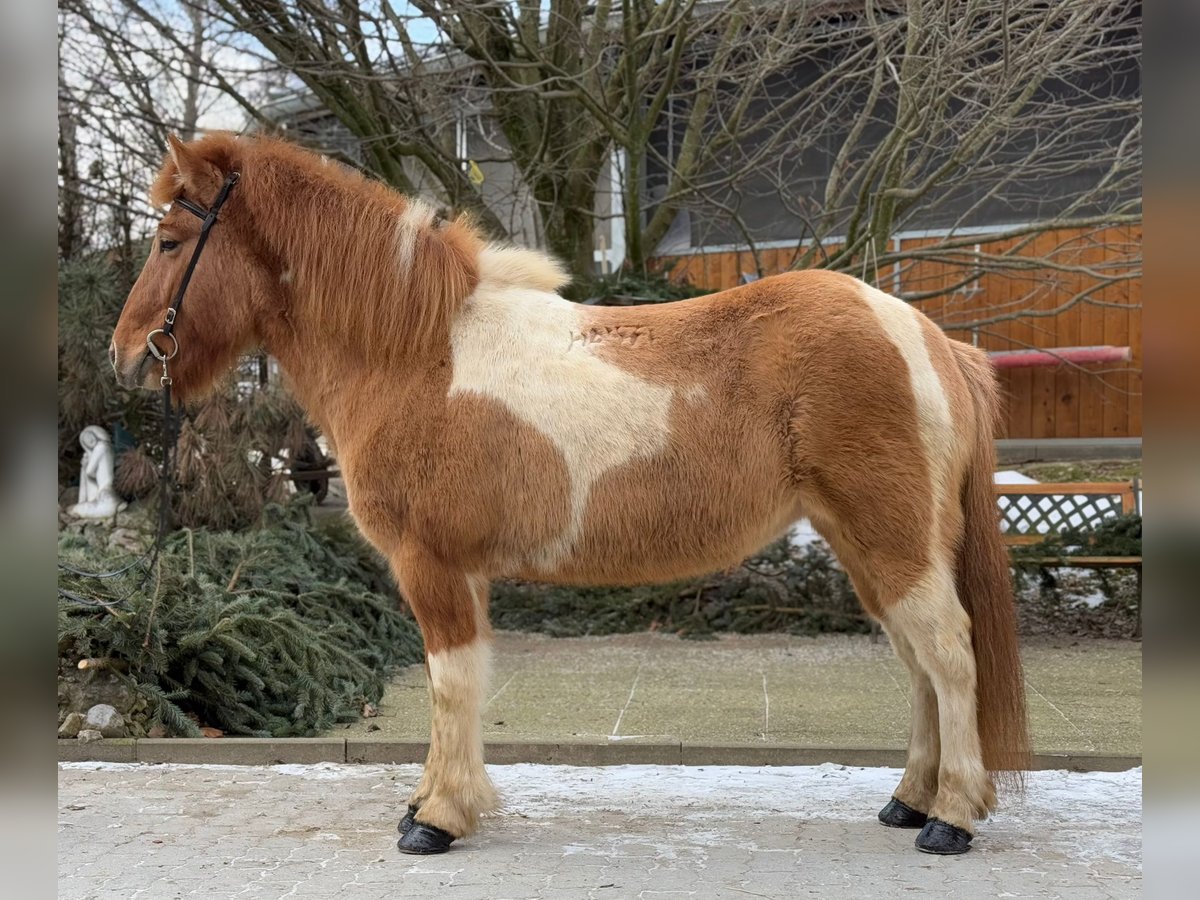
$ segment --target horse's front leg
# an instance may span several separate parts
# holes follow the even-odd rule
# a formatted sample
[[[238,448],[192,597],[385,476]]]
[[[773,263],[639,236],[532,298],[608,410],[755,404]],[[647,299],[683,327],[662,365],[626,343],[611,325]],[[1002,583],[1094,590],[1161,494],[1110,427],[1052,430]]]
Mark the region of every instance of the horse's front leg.
[[[406,548],[398,553],[392,563],[403,592],[413,610],[423,634],[432,713],[430,746],[423,775],[410,800],[408,812],[400,824],[399,850],[406,853],[426,854],[446,852],[452,841],[475,832],[481,815],[496,808],[497,796],[484,768],[480,714],[489,671],[491,633],[487,613],[487,582],[438,561],[420,549]]]

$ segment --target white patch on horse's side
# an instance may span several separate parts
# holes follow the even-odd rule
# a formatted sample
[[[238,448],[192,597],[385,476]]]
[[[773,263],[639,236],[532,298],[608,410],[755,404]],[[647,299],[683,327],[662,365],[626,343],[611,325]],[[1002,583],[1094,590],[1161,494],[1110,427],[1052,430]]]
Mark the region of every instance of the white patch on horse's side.
[[[655,455],[667,447],[673,388],[649,382],[594,354],[589,346],[571,342],[571,336],[584,330],[587,310],[552,293],[498,284],[485,278],[457,316],[451,330],[453,374],[448,396],[472,392],[493,399],[546,437],[562,454],[569,475],[571,506],[568,528],[555,540],[532,555],[527,562],[549,574],[569,555],[581,530],[592,485],[607,472],[634,459]]]
[[[918,431],[924,446],[936,496],[939,500],[947,495],[949,466],[953,455],[954,427],[945,390],[932,363],[919,317],[920,313],[909,304],[865,283],[862,287],[864,297],[880,322],[886,335],[899,351],[907,364],[918,416]]]
[[[407,206],[398,219],[396,235],[398,267],[406,273],[412,265],[417,237],[424,230],[432,225],[436,212],[427,204],[416,198],[409,198]]]
[[[286,285],[292,283],[293,277],[293,271],[289,269],[282,272],[279,279],[280,285]]]

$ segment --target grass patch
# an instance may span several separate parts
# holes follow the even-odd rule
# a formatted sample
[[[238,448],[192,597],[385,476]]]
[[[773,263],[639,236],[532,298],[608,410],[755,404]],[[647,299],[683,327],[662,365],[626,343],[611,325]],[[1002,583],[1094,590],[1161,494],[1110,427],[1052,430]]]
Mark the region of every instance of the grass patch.
[[[1142,459],[1124,460],[1106,459],[1059,462],[1042,462],[1025,464],[1015,467],[1017,471],[1040,482],[1047,483],[1074,482],[1111,482],[1128,481],[1142,476]]]

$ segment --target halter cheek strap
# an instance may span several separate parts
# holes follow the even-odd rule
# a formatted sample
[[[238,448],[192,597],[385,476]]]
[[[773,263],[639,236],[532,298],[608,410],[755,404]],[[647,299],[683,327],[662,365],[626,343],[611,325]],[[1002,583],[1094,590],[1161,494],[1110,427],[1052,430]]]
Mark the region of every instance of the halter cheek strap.
[[[174,204],[201,219],[202,223],[198,240],[178,290],[167,310],[163,326],[150,332],[146,339],[150,353],[162,364],[163,370],[160,382],[164,388],[169,388],[171,381],[168,371],[168,362],[176,356],[179,350],[178,340],[173,333],[174,326],[188,287],[212,228],[218,220],[218,214],[240,177],[240,173],[235,171],[228,175],[212,206],[206,209],[182,197],[176,198]],[[172,345],[169,352],[160,349],[153,340],[157,334],[171,339]]]

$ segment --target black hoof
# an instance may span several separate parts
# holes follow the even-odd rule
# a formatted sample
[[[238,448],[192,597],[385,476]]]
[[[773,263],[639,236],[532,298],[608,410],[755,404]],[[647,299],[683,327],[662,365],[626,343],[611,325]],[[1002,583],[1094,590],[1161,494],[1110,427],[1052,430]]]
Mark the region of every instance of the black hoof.
[[[398,841],[397,846],[401,853],[420,855],[440,854],[446,852],[455,839],[453,835],[435,826],[418,822],[414,822]]]
[[[886,826],[896,828],[920,828],[926,825],[927,815],[912,808],[893,797],[878,814],[879,821]]]
[[[918,850],[927,853],[941,855],[954,855],[966,853],[974,836],[970,832],[935,818],[930,818],[915,839],[915,845]]]
[[[406,834],[411,828],[414,823],[414,818],[418,811],[418,807],[409,803],[406,813],[398,824],[398,830],[401,835]]]

